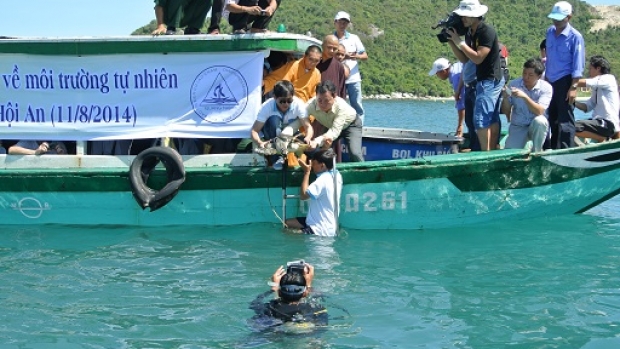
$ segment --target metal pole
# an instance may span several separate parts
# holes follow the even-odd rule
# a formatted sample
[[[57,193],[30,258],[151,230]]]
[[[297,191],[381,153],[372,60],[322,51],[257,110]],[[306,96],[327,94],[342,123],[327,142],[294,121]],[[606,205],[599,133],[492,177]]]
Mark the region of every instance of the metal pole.
[[[334,212],[336,235],[338,235],[339,231],[339,211],[338,190],[338,186],[336,162],[336,158],[334,156],[333,161],[333,173],[334,195]]]
[[[287,160],[283,163],[282,172],[282,223],[284,228],[286,228],[286,205],[287,197],[286,190],[287,182],[286,184],[287,179],[287,175],[286,175],[288,164]]]

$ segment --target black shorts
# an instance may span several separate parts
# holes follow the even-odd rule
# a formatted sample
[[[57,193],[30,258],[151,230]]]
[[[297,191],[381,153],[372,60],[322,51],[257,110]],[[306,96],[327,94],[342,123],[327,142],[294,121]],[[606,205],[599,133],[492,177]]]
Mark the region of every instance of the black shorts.
[[[312,230],[306,223],[306,217],[296,217],[297,221],[304,227],[301,230],[303,234],[311,235],[315,235],[315,234]]]
[[[609,138],[613,136],[615,132],[613,123],[611,121],[603,119],[589,119],[585,120],[579,120],[575,122],[575,130],[577,133],[582,132],[588,132],[593,133],[599,135],[603,137]]]

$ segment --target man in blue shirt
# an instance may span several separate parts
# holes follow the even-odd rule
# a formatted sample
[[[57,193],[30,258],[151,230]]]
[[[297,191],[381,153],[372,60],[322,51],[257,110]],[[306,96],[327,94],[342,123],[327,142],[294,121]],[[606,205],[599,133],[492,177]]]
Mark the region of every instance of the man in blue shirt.
[[[542,151],[543,145],[547,137],[547,133],[549,125],[545,113],[551,100],[553,92],[551,85],[547,82],[541,79],[544,68],[542,61],[537,58],[533,58],[526,61],[523,67],[523,72],[521,77],[510,82],[504,91],[504,97],[502,101],[501,111],[505,114],[510,123],[508,137],[505,143],[505,148],[523,149],[529,139],[532,141],[533,150],[537,152]]]
[[[463,68],[463,64],[459,62],[452,64],[445,58],[440,58],[434,61],[432,68],[429,72],[429,76],[436,75],[439,79],[444,80],[449,79],[452,86],[455,100],[455,107],[457,110],[458,122],[455,134],[458,138],[463,136],[462,126],[465,116],[465,90],[464,86],[461,82],[461,75]]]
[[[553,96],[548,110],[549,120],[552,135],[550,147],[554,149],[567,148],[574,146],[575,126],[574,109],[573,104],[576,97],[577,84],[583,73],[585,66],[585,44],[582,35],[569,24],[572,14],[572,5],[564,0],[556,3],[548,17],[553,20],[553,25],[549,27],[546,33],[546,52],[547,56],[545,78],[553,86]]]

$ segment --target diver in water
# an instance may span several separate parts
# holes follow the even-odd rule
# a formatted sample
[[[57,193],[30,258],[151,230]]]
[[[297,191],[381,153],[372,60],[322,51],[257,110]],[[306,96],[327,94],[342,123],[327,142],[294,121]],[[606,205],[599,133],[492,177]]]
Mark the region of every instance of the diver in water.
[[[314,267],[311,265],[302,261],[288,262],[286,271],[282,265],[276,270],[268,284],[272,287],[271,290],[259,295],[250,305],[250,309],[254,310],[256,314],[255,319],[266,319],[273,320],[268,327],[272,327],[282,325],[297,325],[305,327],[323,326],[327,326],[328,322],[328,318],[327,309],[319,302],[317,298],[310,296],[312,289],[312,283],[314,276]],[[276,292],[278,297],[264,304],[264,299],[275,292]]]

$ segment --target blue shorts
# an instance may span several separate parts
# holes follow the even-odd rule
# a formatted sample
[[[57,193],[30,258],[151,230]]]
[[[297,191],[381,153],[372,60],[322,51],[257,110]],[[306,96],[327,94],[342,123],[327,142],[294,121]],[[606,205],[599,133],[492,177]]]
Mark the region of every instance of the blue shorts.
[[[459,100],[455,102],[455,108],[457,111],[464,110],[465,108],[465,86],[461,91]]]
[[[478,81],[476,87],[476,98],[473,118],[475,129],[484,129],[490,127],[490,125],[499,121],[500,96],[502,88],[504,85],[504,78],[500,80],[486,80]]]
[[[463,94],[460,99],[455,103],[455,108],[458,110],[464,110],[465,108],[465,98]]]

